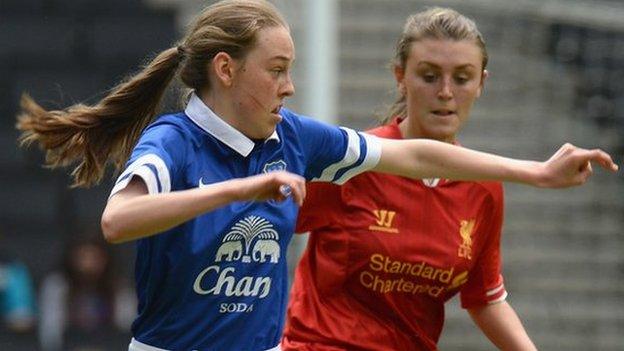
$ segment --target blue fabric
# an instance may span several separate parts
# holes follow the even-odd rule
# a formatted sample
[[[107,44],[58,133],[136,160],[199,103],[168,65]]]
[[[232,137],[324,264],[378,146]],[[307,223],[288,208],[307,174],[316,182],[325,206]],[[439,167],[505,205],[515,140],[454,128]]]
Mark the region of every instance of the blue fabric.
[[[236,202],[195,218],[163,233],[137,241],[136,274],[139,314],[132,327],[134,338],[148,345],[169,350],[264,350],[274,347],[280,342],[287,302],[287,279],[286,250],[294,230],[298,207],[291,198],[283,202]],[[196,188],[202,184],[209,184],[283,169],[303,176],[309,180],[317,178],[330,166],[339,169],[347,152],[350,137],[344,129],[322,123],[282,109],[283,120],[277,127],[278,140],[258,141],[249,155],[244,157],[196,124],[183,113],[163,116],[145,130],[126,165],[130,168],[138,160],[149,160],[145,164],[157,180],[156,188],[160,192],[167,188],[166,177],[156,163],[161,162],[167,167],[171,191]],[[362,151],[357,164],[345,164],[344,168],[354,168],[366,157],[365,139],[353,132],[356,139],[350,144],[359,146]],[[132,174],[121,175],[118,183]]]

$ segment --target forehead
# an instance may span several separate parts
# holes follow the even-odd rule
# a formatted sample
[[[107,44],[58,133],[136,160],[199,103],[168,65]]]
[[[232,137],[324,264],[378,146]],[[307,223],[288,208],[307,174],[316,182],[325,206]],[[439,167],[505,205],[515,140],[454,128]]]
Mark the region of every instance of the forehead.
[[[460,41],[445,39],[423,39],[412,43],[407,60],[407,64],[417,64],[425,62],[442,67],[455,67],[467,65],[472,65],[479,69],[481,68],[483,56],[480,47],[472,40],[458,40]]]
[[[294,60],[295,53],[294,44],[289,31],[285,28],[281,26],[273,27],[264,28],[258,31],[256,44],[253,49],[249,52],[249,55],[257,59],[271,60],[276,59],[286,60],[290,62]]]

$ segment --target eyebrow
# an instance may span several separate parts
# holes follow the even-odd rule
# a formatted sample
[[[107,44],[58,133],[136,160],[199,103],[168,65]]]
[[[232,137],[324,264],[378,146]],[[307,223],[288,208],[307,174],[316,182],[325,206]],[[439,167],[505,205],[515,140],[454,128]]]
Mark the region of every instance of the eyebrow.
[[[424,65],[431,66],[435,68],[441,68],[440,66],[434,63],[427,61],[421,61],[416,65],[419,66]],[[454,67],[454,69],[463,69],[471,67],[472,68],[476,68],[476,66],[472,64],[468,63],[469,64],[465,64]]]
[[[276,60],[289,62],[294,61],[294,58],[291,60],[289,57],[281,55],[276,55],[278,56],[275,56],[270,59],[271,61],[275,61]]]

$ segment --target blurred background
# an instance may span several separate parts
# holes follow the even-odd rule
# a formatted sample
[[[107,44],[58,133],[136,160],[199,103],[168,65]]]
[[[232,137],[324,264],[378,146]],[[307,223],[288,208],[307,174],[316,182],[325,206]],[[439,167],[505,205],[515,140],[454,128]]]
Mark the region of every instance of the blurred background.
[[[77,102],[95,103],[105,92],[156,53],[175,44],[191,17],[212,1],[181,0],[0,0],[0,249],[0,350],[124,350],[129,340],[128,326],[134,314],[133,283],[133,244],[102,245],[99,218],[112,184],[112,175],[94,189],[69,189],[70,179],[66,172],[42,169],[43,156],[37,148],[17,149],[15,119],[21,92],[27,92],[48,109],[59,109]],[[370,0],[274,0],[291,25],[298,55],[293,74],[297,92],[287,103],[293,110],[361,130],[377,125],[375,115],[394,99],[394,81],[388,65],[406,17],[431,5],[451,7],[474,19],[483,33],[490,56],[490,78],[459,140],[466,146],[514,157],[544,159],[565,142],[608,150],[622,165],[624,152],[624,0],[466,0],[442,1]],[[609,175],[599,170],[586,186],[574,190],[547,191],[516,185],[506,185],[506,216],[503,238],[503,260],[508,296],[540,350],[624,350],[624,177]],[[439,347],[443,350],[494,350],[454,299],[447,307],[447,319]],[[289,257],[293,269],[307,237],[301,235],[292,242]],[[174,109],[175,97],[170,97],[167,109]]]

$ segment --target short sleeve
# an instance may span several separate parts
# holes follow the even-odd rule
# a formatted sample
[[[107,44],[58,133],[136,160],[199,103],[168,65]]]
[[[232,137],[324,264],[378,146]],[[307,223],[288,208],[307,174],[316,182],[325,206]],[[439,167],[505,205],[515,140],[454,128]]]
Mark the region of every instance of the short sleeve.
[[[334,126],[305,117],[300,117],[301,125],[299,136],[306,154],[307,166],[305,175],[307,180],[313,181],[332,182],[338,184],[343,184],[352,177],[376,166],[379,161],[381,153],[381,145],[377,137],[352,130],[348,128]]]
[[[141,178],[146,184],[149,194],[166,193],[171,191],[174,178],[180,171],[185,163],[187,152],[186,148],[189,144],[185,139],[184,133],[175,125],[166,123],[161,123],[149,127],[145,130],[134,149],[124,171],[118,178],[111,192],[111,196],[125,188],[134,176]]]
[[[472,308],[500,302],[505,300],[507,296],[507,292],[504,285],[504,280],[501,271],[502,264],[500,247],[503,218],[503,195],[502,186],[498,182],[492,197],[492,206],[488,208],[484,216],[491,218],[490,222],[485,227],[489,231],[484,235],[485,240],[483,247],[479,255],[478,260],[470,273],[467,283],[461,290],[461,303],[463,308]],[[491,211],[491,215],[488,215],[487,211]]]

